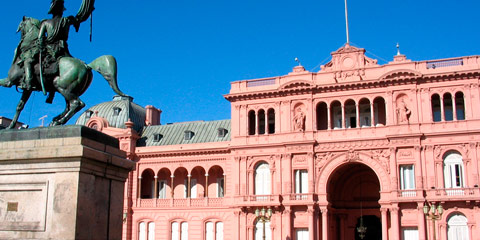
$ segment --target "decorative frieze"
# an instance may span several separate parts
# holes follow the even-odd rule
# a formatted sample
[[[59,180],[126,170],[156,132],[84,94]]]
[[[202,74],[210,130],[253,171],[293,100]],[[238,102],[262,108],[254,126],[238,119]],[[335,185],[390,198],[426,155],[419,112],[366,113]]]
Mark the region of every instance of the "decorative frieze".
[[[389,144],[388,140],[384,139],[380,139],[378,140],[362,140],[354,141],[338,142],[320,143],[315,147],[315,151],[321,152],[322,151],[330,149],[334,149],[337,150],[341,149],[360,148],[370,148],[375,147],[375,148],[388,146]]]

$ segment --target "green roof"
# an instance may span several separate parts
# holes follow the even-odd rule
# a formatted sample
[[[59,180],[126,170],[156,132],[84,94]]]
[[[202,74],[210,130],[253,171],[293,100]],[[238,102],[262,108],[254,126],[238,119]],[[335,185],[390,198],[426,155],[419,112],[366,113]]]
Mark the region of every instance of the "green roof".
[[[177,123],[164,125],[148,126],[144,128],[141,138],[138,143],[139,146],[159,146],[170,145],[189,144],[213,142],[221,142],[230,141],[230,120],[218,120],[214,121],[200,121]],[[193,136],[190,140],[186,140],[185,136],[187,131],[193,132]],[[219,135],[219,129],[225,129],[224,136]],[[156,139],[155,135],[158,135]]]
[[[88,112],[95,114],[98,110],[98,116],[104,118],[108,121],[110,127],[121,128],[126,128],[125,123],[130,119],[134,124],[133,129],[140,132],[145,125],[146,110],[142,107],[133,102],[133,97],[127,97],[115,96],[112,101],[101,103],[94,106],[90,108],[81,114],[77,120],[75,125],[85,125],[90,118],[88,116]],[[119,109],[118,114],[114,113],[117,107]]]

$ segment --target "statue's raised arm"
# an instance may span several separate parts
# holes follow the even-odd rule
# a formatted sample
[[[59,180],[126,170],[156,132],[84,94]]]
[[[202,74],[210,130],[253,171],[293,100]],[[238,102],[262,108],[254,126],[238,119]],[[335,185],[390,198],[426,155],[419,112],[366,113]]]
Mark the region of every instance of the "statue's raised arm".
[[[75,17],[77,24],[75,24],[76,31],[78,31],[81,22],[82,22],[86,21],[91,15],[95,8],[94,7],[95,0],[83,0],[79,10],[76,16]]]

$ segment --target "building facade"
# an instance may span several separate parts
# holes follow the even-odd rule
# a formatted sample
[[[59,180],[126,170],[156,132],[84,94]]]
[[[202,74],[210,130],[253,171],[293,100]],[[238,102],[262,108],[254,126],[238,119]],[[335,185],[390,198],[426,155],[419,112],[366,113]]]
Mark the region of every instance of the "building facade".
[[[309,239],[380,239],[384,240],[413,239],[473,239],[480,234],[480,190],[479,186],[480,132],[480,55],[428,61],[411,61],[399,52],[390,63],[383,65],[365,55],[365,50],[347,44],[331,54],[333,58],[317,72],[310,72],[298,65],[286,76],[232,82],[230,93],[224,96],[231,104],[231,120],[205,121],[160,125],[160,110],[150,106],[143,108],[126,98],[100,104],[84,112],[77,122],[120,138],[120,148],[128,153],[129,158],[137,163],[126,184],[124,215],[124,239],[185,239],[200,240],[239,239],[243,240],[264,239],[300,240]]]

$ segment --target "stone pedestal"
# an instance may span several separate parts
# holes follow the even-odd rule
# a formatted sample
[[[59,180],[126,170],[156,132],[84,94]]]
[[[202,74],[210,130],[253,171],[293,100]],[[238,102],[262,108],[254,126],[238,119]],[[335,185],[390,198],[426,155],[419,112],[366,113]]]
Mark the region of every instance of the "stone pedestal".
[[[58,127],[41,128],[22,130],[0,130],[0,239],[121,239],[122,229],[124,183],[129,171],[133,169],[135,165],[132,161],[125,159],[125,152],[118,150],[118,140],[112,137],[82,126],[64,126]]]

